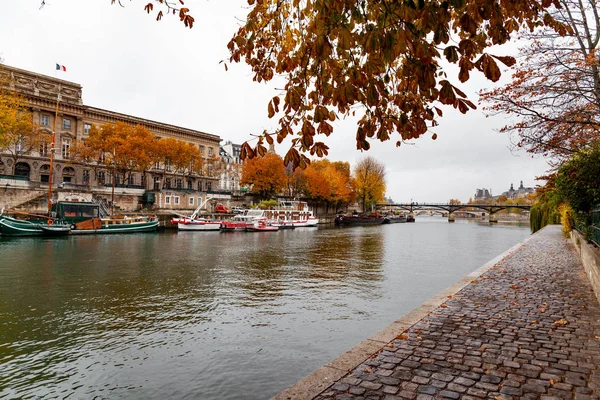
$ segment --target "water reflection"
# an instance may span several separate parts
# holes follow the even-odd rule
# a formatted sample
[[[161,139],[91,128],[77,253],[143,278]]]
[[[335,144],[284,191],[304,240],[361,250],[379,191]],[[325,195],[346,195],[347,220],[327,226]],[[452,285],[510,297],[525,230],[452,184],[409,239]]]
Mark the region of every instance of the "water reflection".
[[[0,238],[0,397],[41,397],[102,398],[267,398],[328,361],[528,235],[526,229],[481,226],[433,220],[425,223],[344,229],[301,229],[273,233],[223,234],[216,232],[195,232],[136,235],[20,239]]]

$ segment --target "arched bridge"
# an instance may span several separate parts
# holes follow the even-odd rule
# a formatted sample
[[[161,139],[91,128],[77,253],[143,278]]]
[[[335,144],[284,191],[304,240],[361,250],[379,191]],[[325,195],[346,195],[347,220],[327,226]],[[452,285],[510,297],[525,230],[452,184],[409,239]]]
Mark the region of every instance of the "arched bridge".
[[[375,206],[380,207],[391,207],[404,210],[414,214],[416,212],[421,210],[434,211],[438,210],[449,215],[449,220],[454,212],[464,210],[462,211],[484,210],[490,217],[491,222],[494,218],[496,213],[503,210],[510,209],[519,209],[529,211],[532,205],[527,204],[521,204],[517,203],[513,204],[463,204],[429,203],[422,203],[412,202],[410,203],[380,203]]]

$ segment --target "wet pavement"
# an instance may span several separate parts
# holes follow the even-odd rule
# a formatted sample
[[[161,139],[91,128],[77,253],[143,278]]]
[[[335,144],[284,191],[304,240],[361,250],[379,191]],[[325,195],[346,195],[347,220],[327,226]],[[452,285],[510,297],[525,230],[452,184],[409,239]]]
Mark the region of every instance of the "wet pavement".
[[[361,363],[316,396],[308,396],[319,400],[366,399],[554,399],[600,399],[600,308],[578,257],[563,237],[559,226],[550,226],[534,235],[521,246],[456,293],[448,295],[445,302]],[[287,394],[283,392],[277,398],[297,398]]]

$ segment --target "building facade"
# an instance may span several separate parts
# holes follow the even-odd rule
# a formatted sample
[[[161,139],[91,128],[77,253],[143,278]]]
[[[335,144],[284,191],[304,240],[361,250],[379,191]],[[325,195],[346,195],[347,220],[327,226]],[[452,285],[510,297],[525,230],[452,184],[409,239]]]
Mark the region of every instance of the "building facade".
[[[242,175],[242,160],[240,159],[241,145],[232,143],[231,141],[226,141],[220,148],[220,158],[222,163],[222,167],[220,171],[220,186],[223,190],[230,191],[235,194],[245,192],[245,188],[240,187],[240,182]]]
[[[27,100],[31,108],[34,123],[40,127],[43,138],[38,148],[22,151],[17,144],[0,150],[0,176],[7,180],[10,176],[19,178],[17,183],[36,189],[47,189],[50,170],[50,146],[53,127],[56,121],[56,138],[52,180],[59,187],[92,192],[105,198],[108,190],[116,186],[120,195],[129,194],[140,197],[140,201],[159,208],[195,209],[199,199],[208,192],[219,192],[220,175],[211,173],[211,168],[207,168],[205,173],[183,176],[158,163],[148,171],[132,173],[126,182],[113,181],[113,172],[101,163],[85,164],[71,159],[70,150],[74,143],[87,138],[92,127],[119,121],[133,125],[143,125],[158,138],[172,138],[196,145],[206,160],[218,159],[221,138],[216,135],[85,105],[82,100],[82,88],[79,84],[0,64],[0,81],[8,82],[9,88],[22,94]]]

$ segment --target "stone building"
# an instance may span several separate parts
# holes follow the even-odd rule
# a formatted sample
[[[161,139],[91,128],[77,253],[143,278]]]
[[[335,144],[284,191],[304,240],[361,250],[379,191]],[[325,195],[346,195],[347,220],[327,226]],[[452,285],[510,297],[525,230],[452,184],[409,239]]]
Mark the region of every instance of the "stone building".
[[[70,159],[70,149],[77,140],[85,140],[92,126],[120,121],[134,125],[143,125],[158,138],[170,137],[191,143],[198,147],[206,159],[213,159],[220,151],[220,136],[85,105],[82,99],[82,86],[75,83],[0,64],[0,81],[8,80],[10,89],[21,92],[30,104],[34,123],[38,125],[47,138],[37,149],[19,154],[16,164],[10,155],[20,151],[17,144],[14,148],[0,150],[0,187],[5,189],[3,194],[0,188],[0,204],[15,207],[21,201],[30,201],[36,197],[43,197],[48,185],[50,168],[49,160],[52,131],[56,117],[56,134],[53,181],[58,191],[65,190],[91,192],[96,196],[109,201],[113,184],[111,171],[102,164],[83,164]],[[127,182],[115,182],[117,196],[116,203],[126,209],[135,209],[142,205],[157,208],[194,209],[202,197],[206,198],[207,192],[212,192],[211,197],[219,197],[219,176],[192,175],[183,177],[158,162],[150,171],[133,173]],[[27,192],[20,196],[18,192],[19,187]],[[58,96],[58,113],[56,110]]]
[[[489,200],[493,199],[492,198],[491,190],[489,190],[484,188],[482,189],[476,189],[476,192],[473,199],[477,201]]]
[[[240,159],[241,145],[232,143],[231,141],[226,141],[220,148],[220,156],[222,163],[222,167],[220,171],[220,186],[223,190],[230,191],[234,194],[238,194],[245,191],[240,185],[240,182],[242,174],[242,160]]]
[[[508,191],[502,193],[502,195],[506,196],[508,200],[509,199],[514,200],[520,198],[526,197],[529,194],[535,193],[535,189],[534,188],[524,187],[523,182],[521,179],[519,189],[514,189],[512,182],[510,188]]]

